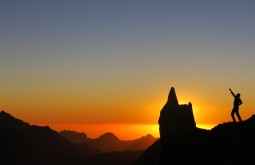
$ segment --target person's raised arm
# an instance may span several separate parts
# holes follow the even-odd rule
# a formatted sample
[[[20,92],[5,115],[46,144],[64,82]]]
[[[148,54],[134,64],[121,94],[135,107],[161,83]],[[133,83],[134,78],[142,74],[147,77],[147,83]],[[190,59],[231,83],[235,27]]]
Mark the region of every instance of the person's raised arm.
[[[232,95],[235,97],[235,95],[231,89],[229,89]]]

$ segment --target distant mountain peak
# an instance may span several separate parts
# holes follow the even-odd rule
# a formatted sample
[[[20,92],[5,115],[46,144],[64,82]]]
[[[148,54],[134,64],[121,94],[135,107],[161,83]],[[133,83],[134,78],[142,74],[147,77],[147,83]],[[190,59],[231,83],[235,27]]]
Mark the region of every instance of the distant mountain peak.
[[[1,111],[0,113],[0,117],[13,118],[14,118],[14,117],[10,115],[11,114],[4,112],[6,111]]]
[[[4,111],[1,111],[0,114],[0,122],[1,120],[2,124],[4,123],[8,123],[8,125],[17,126],[27,127],[31,125],[21,120],[14,117],[8,113]]]
[[[120,139],[115,135],[111,132],[107,132],[103,134],[99,137],[99,139],[104,140],[113,140],[120,141]]]
[[[80,144],[84,143],[85,140],[87,140],[87,136],[86,134],[82,132],[82,133],[74,131],[66,130],[62,130],[64,131],[60,131],[59,134],[67,139],[71,142],[75,144]]]
[[[150,134],[148,134],[139,138],[140,139],[155,139],[153,140],[158,139],[156,138]]]
[[[156,138],[150,134],[146,134],[148,135],[144,136],[144,138]]]

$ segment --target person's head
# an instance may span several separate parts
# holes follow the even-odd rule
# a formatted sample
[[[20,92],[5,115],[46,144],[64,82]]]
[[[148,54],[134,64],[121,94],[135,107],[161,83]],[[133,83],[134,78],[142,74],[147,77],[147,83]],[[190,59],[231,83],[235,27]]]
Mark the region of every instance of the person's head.
[[[239,94],[238,92],[237,97],[240,97],[240,93]]]

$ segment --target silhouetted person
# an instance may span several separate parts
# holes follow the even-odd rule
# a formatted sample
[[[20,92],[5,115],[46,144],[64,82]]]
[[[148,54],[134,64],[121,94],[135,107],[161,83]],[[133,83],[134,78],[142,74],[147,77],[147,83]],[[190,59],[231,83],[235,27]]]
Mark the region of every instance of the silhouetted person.
[[[242,103],[242,100],[240,98],[240,93],[239,93],[235,95],[231,89],[229,89],[231,93],[234,97],[234,106],[232,110],[231,115],[233,119],[233,122],[237,122],[236,121],[234,116],[235,112],[239,120],[239,122],[242,122],[242,120],[239,113],[239,107]]]

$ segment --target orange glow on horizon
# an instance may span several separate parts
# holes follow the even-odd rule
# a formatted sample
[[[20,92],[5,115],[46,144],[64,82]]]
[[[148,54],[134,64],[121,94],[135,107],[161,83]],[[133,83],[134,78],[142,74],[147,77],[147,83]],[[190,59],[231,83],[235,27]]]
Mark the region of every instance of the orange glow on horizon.
[[[100,102],[92,101],[87,103],[80,98],[76,100],[73,98],[68,101],[69,97],[68,97],[63,100],[55,100],[52,98],[40,103],[37,97],[35,101],[31,98],[24,102],[21,100],[15,104],[11,104],[11,100],[2,104],[5,111],[26,122],[35,124],[40,123],[44,123],[39,125],[43,126],[48,125],[54,130],[58,131],[65,130],[71,130],[86,133],[88,137],[95,138],[107,132],[112,132],[119,138],[125,140],[135,139],[150,133],[155,137],[159,137],[159,131],[157,122],[162,108],[165,104],[167,100],[168,92],[159,92],[156,90],[155,94],[139,96],[138,95],[133,98],[114,100],[113,98],[103,99],[104,97],[100,95]],[[176,94],[180,104],[185,104],[192,103],[194,117],[198,128],[208,129],[209,130],[220,123],[232,121],[230,114],[232,109],[233,99],[229,93],[224,93],[225,102],[214,96],[205,97],[199,93],[190,92],[185,90],[179,92],[178,88],[176,88]],[[243,100],[244,104],[240,108],[240,114],[243,120],[245,120],[250,117],[253,112],[250,106],[253,100],[249,100],[244,97]],[[95,124],[82,124],[84,123],[97,123]],[[34,104],[29,104],[31,102]]]
[[[97,138],[101,135],[105,133],[110,132],[116,135],[119,139],[124,140],[130,140],[139,138],[148,134],[150,134],[158,139],[159,135],[159,128],[157,124],[39,124],[37,125],[44,126],[48,126],[52,129],[58,132],[62,131],[63,130],[67,130],[86,133],[85,134],[90,138]]]
[[[44,126],[48,126],[52,129],[58,132],[62,131],[63,130],[67,130],[86,133],[85,134],[90,138],[97,138],[101,135],[108,132],[111,132],[116,135],[119,139],[124,140],[130,140],[139,138],[148,134],[150,134],[156,138],[159,138],[159,128],[158,124],[39,124],[37,125]],[[215,124],[197,124],[197,127],[200,128],[209,130],[215,126]]]

